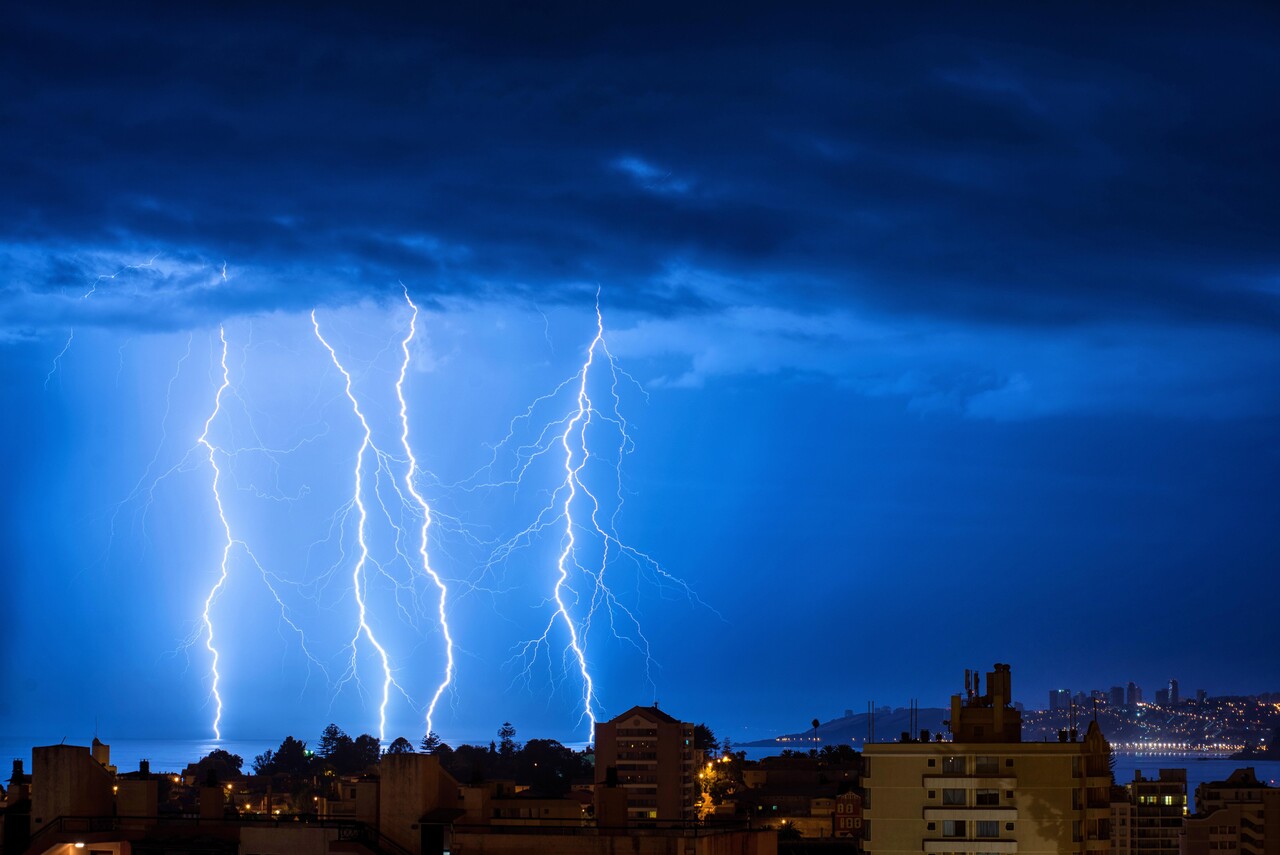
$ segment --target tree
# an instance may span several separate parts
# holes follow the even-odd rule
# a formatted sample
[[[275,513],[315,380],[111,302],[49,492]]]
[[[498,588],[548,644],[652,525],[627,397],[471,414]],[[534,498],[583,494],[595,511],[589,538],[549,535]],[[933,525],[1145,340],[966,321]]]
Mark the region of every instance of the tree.
[[[269,775],[274,774],[276,770],[274,753],[271,749],[267,749],[262,753],[255,756],[252,765],[252,769],[255,775]]]
[[[293,776],[300,776],[308,773],[311,763],[311,759],[307,751],[306,743],[288,735],[274,754],[274,772],[278,774],[285,774]]]
[[[323,730],[316,752],[318,756],[332,762],[336,753],[346,744],[350,743],[350,739],[341,728],[332,723]]]
[[[238,755],[232,754],[222,749],[215,749],[195,764],[197,773],[207,780],[212,776],[215,784],[229,779],[238,777],[242,774],[243,758]]]
[[[444,744],[438,734],[434,731],[430,731],[422,739],[419,746],[422,753],[433,754]]]
[[[509,721],[503,723],[498,732],[499,740],[499,751],[504,758],[510,759],[514,754],[520,750],[520,747],[514,738],[517,732],[513,725]]]
[[[403,737],[397,737],[389,746],[386,752],[388,754],[412,754],[414,751],[412,744],[409,740]]]
[[[557,741],[548,739],[532,739],[514,756],[515,762],[514,776],[518,782],[529,786],[532,793],[544,797],[559,797],[565,795],[570,789],[574,778],[586,776],[591,771],[586,766],[583,757]]]
[[[362,772],[369,768],[377,765],[381,755],[381,744],[377,737],[367,734],[363,734],[354,740],[352,748],[352,760],[354,767],[353,772]]]
[[[483,747],[463,744],[446,756],[441,756],[441,763],[450,774],[458,781],[473,785],[481,783],[485,780],[489,766],[495,755],[491,752],[487,752]]]
[[[694,748],[702,750],[710,755],[716,753],[718,746],[717,738],[711,728],[704,723],[698,723],[694,729]]]

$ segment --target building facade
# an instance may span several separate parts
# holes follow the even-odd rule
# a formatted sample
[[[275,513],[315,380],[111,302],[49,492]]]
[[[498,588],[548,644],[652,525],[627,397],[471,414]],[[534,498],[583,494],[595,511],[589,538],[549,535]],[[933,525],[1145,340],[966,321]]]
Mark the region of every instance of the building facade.
[[[999,663],[987,676],[987,693],[966,681],[966,697],[952,696],[951,741],[909,739],[899,743],[867,745],[864,751],[864,849],[873,855],[905,855],[909,853],[1020,853],[1030,855],[1107,852],[1110,848],[1110,747],[1094,722],[1082,741],[1064,731],[1059,742],[1021,742],[1021,714],[1012,706],[1010,668]]]
[[[694,725],[680,721],[655,707],[636,706],[607,722],[597,722],[595,730],[595,780],[597,785],[617,785],[626,791],[628,820],[684,821],[696,819],[695,779],[702,759],[694,749]]]
[[[1180,855],[1280,855],[1280,788],[1271,787],[1258,780],[1253,768],[1235,770],[1225,781],[1204,783],[1196,788],[1196,814],[1187,818],[1179,847]]]
[[[1187,810],[1187,778],[1185,769],[1160,769],[1157,779],[1147,779],[1139,772],[1123,789],[1123,798],[1112,802],[1112,835],[1114,855],[1176,855],[1179,848],[1179,840]]]

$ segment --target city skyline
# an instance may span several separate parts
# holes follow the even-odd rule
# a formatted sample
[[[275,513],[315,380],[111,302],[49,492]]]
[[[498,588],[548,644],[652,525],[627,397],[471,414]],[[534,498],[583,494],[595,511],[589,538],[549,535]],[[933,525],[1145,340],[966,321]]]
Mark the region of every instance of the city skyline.
[[[820,4],[803,16],[768,7],[471,8],[296,11],[268,3],[240,13],[69,3],[9,10],[0,38],[6,124],[0,150],[7,200],[0,210],[0,468],[8,477],[0,525],[8,574],[0,602],[0,734],[54,742],[65,733],[255,738],[328,724],[391,738],[488,730],[491,718],[576,743],[595,720],[656,702],[736,740],[762,738],[867,704],[944,706],[965,668],[1009,661],[1019,675],[1014,699],[1039,709],[1052,690],[1181,684],[1183,697],[1280,691],[1274,560],[1279,551],[1280,190],[1274,9],[935,8],[926,13]]]

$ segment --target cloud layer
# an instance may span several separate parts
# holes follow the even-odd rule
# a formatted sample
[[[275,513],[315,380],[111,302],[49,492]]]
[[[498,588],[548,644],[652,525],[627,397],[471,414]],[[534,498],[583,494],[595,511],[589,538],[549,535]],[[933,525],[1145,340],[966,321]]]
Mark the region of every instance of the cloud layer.
[[[1099,330],[1143,343],[1145,360],[1183,355],[1196,343],[1237,339],[1248,355],[1274,342],[1280,322],[1279,168],[1270,145],[1280,134],[1273,9],[1138,12],[1109,9],[862,9],[820,5],[804,16],[766,7],[717,12],[643,5],[530,11],[519,4],[358,14],[334,5],[306,14],[270,4],[232,14],[158,7],[19,8],[0,37],[0,78],[7,93],[0,157],[8,204],[0,210],[0,323],[7,339],[83,323],[166,329],[234,313],[303,308],[398,292],[397,281],[442,298],[584,303],[601,285],[611,308],[673,323],[705,317],[724,329],[746,316],[790,319],[772,331],[749,326],[769,371],[798,367],[838,374],[867,348],[841,348],[869,317],[896,342],[930,329],[944,336],[921,350],[946,350],[946,341],[1031,340],[1074,354]],[[994,389],[1007,388],[1026,366],[993,354]],[[703,351],[689,353],[685,383],[722,365]],[[96,281],[156,256],[158,264],[106,282],[92,300],[82,297]],[[794,359],[796,323],[816,345]]]

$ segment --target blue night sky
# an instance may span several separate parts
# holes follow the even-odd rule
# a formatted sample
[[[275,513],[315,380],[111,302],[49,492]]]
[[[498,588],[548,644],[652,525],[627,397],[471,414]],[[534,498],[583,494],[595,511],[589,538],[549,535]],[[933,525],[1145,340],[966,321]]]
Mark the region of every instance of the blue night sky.
[[[445,583],[457,668],[432,723],[448,741],[487,739],[505,718],[525,736],[584,740],[583,681],[553,595],[567,531],[575,543],[563,593],[604,717],[649,702],[739,740],[799,729],[867,703],[942,705],[965,669],[1011,662],[1017,698],[1042,707],[1047,689],[1179,683],[1219,694],[1280,690],[1280,444],[1280,12],[1258,5],[860,5],[427,3],[377,8],[8,3],[0,30],[0,532],[6,581],[0,593],[0,735],[46,741],[147,736],[208,737],[216,711],[203,613],[227,546],[213,491],[215,463],[233,547],[212,604],[225,738],[315,737],[326,722],[377,733],[383,676],[372,632],[392,663],[385,737],[419,737],[445,660],[436,589],[417,556],[422,513],[408,492],[396,388],[414,303],[419,309],[403,385],[417,485],[432,511],[428,561]],[[368,556],[356,597],[359,509],[352,499],[363,430],[312,318],[346,368],[376,449],[362,458]],[[576,420],[580,371],[595,335],[597,294],[605,332],[585,384],[591,423]],[[568,497],[565,446],[583,468]]]

